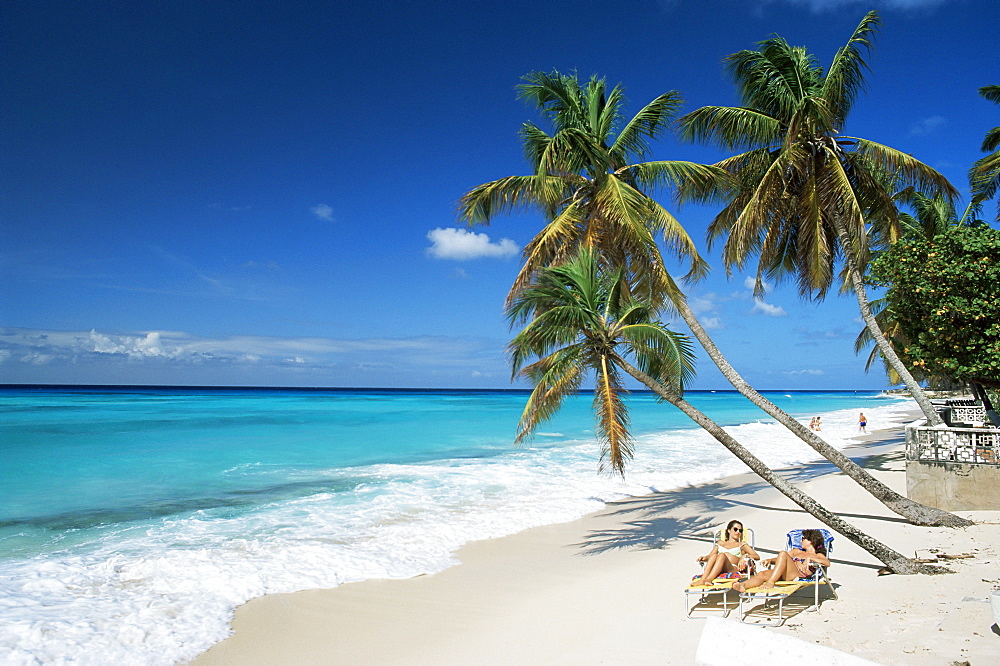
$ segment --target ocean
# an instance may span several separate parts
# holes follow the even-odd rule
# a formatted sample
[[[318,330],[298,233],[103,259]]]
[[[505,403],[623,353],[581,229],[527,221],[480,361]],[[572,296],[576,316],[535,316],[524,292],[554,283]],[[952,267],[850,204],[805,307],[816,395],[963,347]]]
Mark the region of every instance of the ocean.
[[[628,397],[637,451],[624,479],[599,473],[590,394],[576,396],[524,446],[511,444],[527,392],[511,390],[356,390],[0,387],[0,664],[172,664],[192,658],[226,636],[234,608],[253,597],[377,578],[405,578],[439,571],[458,563],[454,552],[466,542],[509,535],[531,527],[576,519],[612,501],[744,472],[748,469],[673,407],[644,392]],[[866,412],[870,430],[890,425],[916,406],[911,400],[870,391],[766,391],[765,396],[802,421],[821,414],[825,440],[841,449],[857,436],[857,412]],[[694,391],[686,397],[774,468],[817,459],[814,452],[733,391]]]

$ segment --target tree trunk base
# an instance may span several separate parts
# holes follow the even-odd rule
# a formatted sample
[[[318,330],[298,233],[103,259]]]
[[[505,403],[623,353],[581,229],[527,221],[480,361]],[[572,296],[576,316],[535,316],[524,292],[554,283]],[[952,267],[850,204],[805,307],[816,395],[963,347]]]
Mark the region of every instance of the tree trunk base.
[[[954,571],[945,567],[934,565],[921,564],[909,559],[904,559],[903,561],[890,563],[887,568],[893,573],[903,575],[914,575],[918,574],[929,575],[937,575],[954,573]]]
[[[913,525],[928,527],[938,527],[959,528],[970,527],[976,523],[946,511],[908,500],[900,503],[895,507],[890,507],[897,513],[906,518],[907,522]]]

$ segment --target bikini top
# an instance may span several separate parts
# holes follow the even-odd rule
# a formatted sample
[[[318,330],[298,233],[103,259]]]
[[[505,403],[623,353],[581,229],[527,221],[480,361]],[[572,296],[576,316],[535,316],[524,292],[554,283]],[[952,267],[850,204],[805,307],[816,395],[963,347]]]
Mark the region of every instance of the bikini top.
[[[742,543],[737,546],[733,548],[726,548],[720,545],[718,547],[719,552],[726,553],[733,556],[739,556],[741,553],[743,544]]]

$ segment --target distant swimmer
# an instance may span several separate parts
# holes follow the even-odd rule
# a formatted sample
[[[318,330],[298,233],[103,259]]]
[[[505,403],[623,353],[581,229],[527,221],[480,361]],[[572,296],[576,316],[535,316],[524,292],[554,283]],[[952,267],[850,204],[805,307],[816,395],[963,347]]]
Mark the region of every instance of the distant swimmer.
[[[867,418],[862,411],[859,415],[859,431],[863,433],[867,434],[866,428],[867,424]]]

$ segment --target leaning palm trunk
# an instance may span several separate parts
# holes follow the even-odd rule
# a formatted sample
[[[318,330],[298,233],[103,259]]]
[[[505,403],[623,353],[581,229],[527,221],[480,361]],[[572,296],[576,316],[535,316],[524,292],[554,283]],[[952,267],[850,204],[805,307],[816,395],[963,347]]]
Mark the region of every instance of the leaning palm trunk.
[[[871,310],[861,274],[855,262],[849,234],[843,221],[839,216],[835,216],[834,225],[844,256],[850,282],[856,295],[863,320],[884,359],[888,362],[901,379],[927,419],[929,425],[933,426],[942,424],[942,420],[926,395],[912,375],[902,362],[882,332]]]
[[[692,405],[640,370],[620,358],[617,363],[627,372],[662,398],[677,407],[711,435],[759,476],[815,518],[864,549],[897,574],[940,573],[947,571],[943,568],[922,565],[906,557],[859,530],[819,504],[816,500],[794,487],[774,472],[717,424]]]
[[[688,306],[686,300],[681,297],[674,300],[674,305],[693,334],[728,381],[743,395],[754,404],[772,417],[808,445],[839,468],[892,511],[906,518],[912,525],[931,526],[964,527],[974,523],[948,512],[916,502],[896,492],[878,480],[840,451],[831,446],[797,420],[760,394],[742,378],[721,353]]]

